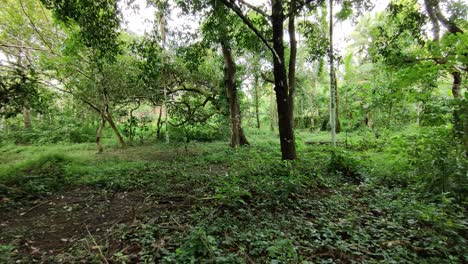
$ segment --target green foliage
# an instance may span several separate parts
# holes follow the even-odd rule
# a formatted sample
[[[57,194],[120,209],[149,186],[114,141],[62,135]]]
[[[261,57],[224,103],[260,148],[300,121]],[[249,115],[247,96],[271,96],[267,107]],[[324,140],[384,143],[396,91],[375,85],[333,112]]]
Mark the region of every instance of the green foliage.
[[[22,112],[25,107],[36,111],[40,113],[44,113],[50,103],[51,96],[45,91],[41,91],[38,79],[37,74],[33,68],[29,67],[24,68],[20,66],[21,67],[16,67],[12,70],[3,71],[0,75],[0,117],[10,118],[15,116]]]
[[[425,192],[437,195],[443,194],[454,197],[461,201],[465,201],[468,188],[466,180],[468,168],[468,163],[464,153],[456,144],[453,144],[454,138],[450,130],[445,128],[439,128],[425,131],[419,135],[414,141],[414,145],[410,146],[410,155],[412,156],[416,174],[421,183],[421,186]]]
[[[93,187],[103,192],[106,198],[123,193],[140,193],[137,203],[144,206],[133,223],[114,225],[104,240],[96,240],[109,261],[177,263],[243,263],[251,261],[258,263],[322,263],[350,262],[369,263],[398,261],[429,263],[463,263],[466,241],[463,237],[465,210],[460,202],[449,194],[430,195],[421,184],[426,173],[406,164],[413,157],[412,146],[421,144],[422,139],[412,137],[418,131],[413,128],[392,137],[377,140],[379,147],[358,148],[358,144],[370,136],[370,132],[349,134],[349,148],[302,144],[299,149],[300,159],[293,162],[278,162],[280,158],[273,133],[266,131],[251,133],[254,146],[230,149],[225,142],[189,143],[187,151],[171,144],[143,145],[122,150],[111,149],[97,157],[91,144],[70,146],[26,147],[11,146],[2,148],[2,163],[13,164],[21,157],[26,160],[16,167],[14,175],[19,175],[26,170],[35,175],[65,175],[63,186],[75,185]],[[86,250],[85,242],[75,241],[73,247],[60,256],[67,261],[99,262],[100,256],[96,251]],[[327,133],[316,134],[300,131],[298,141],[321,140]],[[44,159],[36,156],[47,151],[74,153],[78,156],[43,155]],[[391,180],[403,174],[410,178],[405,184],[391,184]],[[15,177],[17,184],[13,187],[24,189],[29,183],[21,177]],[[359,175],[358,181],[344,175]],[[342,140],[345,135],[339,134],[338,141]],[[439,133],[428,134],[426,139]],[[331,159],[332,149],[336,156]],[[146,197],[142,205],[141,198]]]
[[[217,126],[212,126],[204,124],[192,124],[194,125],[179,127],[170,127],[170,134],[173,139],[179,142],[186,142],[193,141],[204,142],[208,142],[218,140],[225,140],[229,136],[230,131]]]
[[[359,163],[348,154],[345,152],[341,153],[338,151],[332,151],[331,155],[331,159],[329,165],[329,171],[332,173],[336,173],[342,176],[345,180],[350,181],[355,183],[359,183],[364,179],[359,171]]]
[[[12,257],[11,256],[12,253],[15,248],[15,246],[8,244],[1,244],[0,247],[0,260],[7,264],[12,263],[14,263],[14,261]]]
[[[67,24],[74,22],[80,27],[80,33],[85,45],[94,49],[96,52],[97,59],[107,59],[112,60],[117,55],[119,48],[118,38],[119,34],[118,30],[119,24],[117,2],[114,0],[76,0],[72,1],[64,0],[41,0],[47,8],[52,9],[57,19]]]
[[[196,263],[201,260],[206,259],[215,259],[217,263],[229,263],[225,261],[220,261],[221,259],[217,258],[221,253],[217,247],[217,242],[215,237],[206,234],[205,230],[199,228],[192,231],[188,238],[186,244],[176,250],[175,258],[176,262],[181,263]]]
[[[27,196],[31,196],[45,194],[50,194],[51,192],[55,192],[64,187],[65,181],[65,166],[70,162],[64,155],[58,154],[48,154],[35,159],[21,164],[2,173],[3,174],[0,178],[0,182],[2,187],[1,194],[8,196],[12,195]]]
[[[45,126],[39,126],[32,129],[19,128],[15,127],[13,131],[5,134],[0,139],[1,144],[10,142],[16,144],[31,144],[40,145],[54,143],[78,143],[95,142],[95,128],[89,125],[78,124],[73,122],[61,126],[52,128]]]
[[[361,19],[343,62],[345,72],[337,71],[339,105],[342,128],[336,147],[329,144],[328,75],[324,56],[328,53],[327,9],[323,1],[306,4],[303,11],[297,13],[298,39],[305,48],[298,51],[295,102],[296,128],[314,128],[295,132],[298,160],[282,162],[278,148],[275,111],[274,88],[269,83],[271,68],[263,45],[240,18],[219,1],[192,0],[175,2],[183,11],[201,15],[203,37],[168,30],[166,42],[156,30],[142,37],[121,32],[117,0],[66,0],[18,1],[6,0],[0,11],[0,50],[8,56],[0,74],[0,116],[7,117],[0,120],[0,205],[9,225],[0,225],[0,262],[28,262],[96,263],[104,261],[117,263],[466,263],[466,199],[468,162],[460,138],[460,123],[455,130],[451,123],[458,112],[463,120],[465,99],[451,100],[453,72],[462,72],[461,95],[464,91],[467,34],[442,34],[437,42],[428,39],[425,29],[431,26],[417,0],[394,0],[384,12]],[[223,80],[223,59],[217,47],[221,42],[228,43],[236,56],[240,104],[245,131],[252,145],[238,148],[228,148],[229,126]],[[55,203],[37,203],[47,194],[47,201],[57,198],[84,210],[67,211],[64,216],[90,225],[92,235],[83,236],[77,231],[60,252],[43,250],[38,256],[27,245],[44,242],[44,232],[63,208]],[[441,3],[443,14],[465,31],[467,8],[460,0]],[[154,136],[156,107],[166,112],[171,143],[143,141]],[[335,16],[341,22],[368,8],[369,1],[345,1]],[[270,41],[271,27],[267,17],[241,7],[241,12]],[[109,121],[113,115],[117,128],[130,141],[127,147],[118,149],[110,137]],[[165,1],[149,1],[158,9],[156,15],[162,27],[174,2]],[[95,134],[102,117],[108,118],[103,137],[104,153],[95,153]],[[23,129],[22,110],[31,108],[32,128]],[[26,216],[14,222],[10,217],[29,209],[33,223]],[[250,128],[248,124],[255,124],[258,110],[263,129]],[[66,200],[76,189],[77,198],[87,203]],[[243,1],[226,1],[244,7]],[[102,221],[103,211],[112,221]],[[81,198],[81,190],[93,195]],[[41,1],[54,13],[42,9]],[[287,15],[290,2],[284,1]],[[272,122],[272,132],[265,127]],[[310,132],[321,127],[324,132]]]
[[[305,35],[308,50],[307,54],[310,61],[317,61],[321,59],[326,55],[328,51],[329,41],[327,35],[327,31],[320,22],[306,21],[301,21],[299,24],[299,31]]]

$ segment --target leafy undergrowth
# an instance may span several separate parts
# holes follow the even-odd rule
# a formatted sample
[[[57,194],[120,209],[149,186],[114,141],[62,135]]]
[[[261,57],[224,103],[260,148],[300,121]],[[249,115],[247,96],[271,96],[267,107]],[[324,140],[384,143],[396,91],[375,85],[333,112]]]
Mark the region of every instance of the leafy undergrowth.
[[[401,160],[386,149],[388,145],[376,141],[367,153],[355,143],[347,148],[332,149],[325,145],[310,145],[299,142],[300,160],[293,162],[281,162],[275,138],[259,134],[250,147],[231,149],[224,143],[191,143],[186,151],[183,146],[159,144],[108,150],[100,157],[88,145],[64,147],[51,147],[50,151],[21,156],[21,152],[32,151],[24,147],[8,147],[1,150],[3,160],[14,153],[22,158],[10,159],[10,166],[0,174],[1,215],[0,220],[0,263],[29,263],[33,261],[48,263],[216,263],[467,263],[466,222],[464,203],[445,193],[429,198],[417,180],[408,180],[412,166],[406,159]],[[297,137],[304,142],[310,139],[301,134]],[[387,171],[378,172],[379,165]],[[81,152],[70,152],[73,148]]]

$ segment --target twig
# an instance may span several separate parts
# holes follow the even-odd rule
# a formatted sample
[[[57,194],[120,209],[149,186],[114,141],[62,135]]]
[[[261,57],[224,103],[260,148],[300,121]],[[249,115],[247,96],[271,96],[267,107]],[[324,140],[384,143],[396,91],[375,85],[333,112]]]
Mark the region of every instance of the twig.
[[[20,216],[24,216],[27,213],[45,204],[49,202],[49,200],[47,200],[34,206],[26,211],[22,213],[20,213]]]
[[[97,245],[96,241],[90,232],[86,224],[85,225],[87,232],[91,238],[95,246],[98,250],[101,256],[106,264],[110,264],[109,263],[103,253],[100,247],[100,246]]]
[[[170,216],[173,221],[181,228],[182,226],[172,215]]]

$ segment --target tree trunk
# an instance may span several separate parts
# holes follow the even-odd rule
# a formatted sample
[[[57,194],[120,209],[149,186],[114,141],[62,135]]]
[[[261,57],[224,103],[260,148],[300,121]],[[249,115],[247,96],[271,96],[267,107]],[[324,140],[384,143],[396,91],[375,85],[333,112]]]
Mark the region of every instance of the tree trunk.
[[[166,12],[165,8],[161,5],[158,7],[156,15],[157,21],[159,27],[159,31],[161,40],[161,46],[163,50],[164,52],[166,48],[166,39],[167,27],[166,29],[167,21]],[[165,131],[165,139],[166,143],[170,143],[170,139],[168,127],[168,122],[167,99],[167,88],[165,84],[164,87],[164,100],[163,104],[165,109],[164,123]],[[167,62],[166,54],[163,54],[162,58],[162,62],[165,63]],[[163,72],[164,76],[167,73]],[[162,4],[165,2],[160,2],[160,4]]]
[[[269,96],[270,102],[270,127],[271,131],[274,131],[275,123],[277,123],[275,113],[274,101],[273,96],[273,91],[271,91]]]
[[[468,157],[468,102],[467,100],[463,100],[462,103],[461,110],[463,114],[462,115],[462,119],[464,120],[463,125],[463,142],[464,146],[465,156]]]
[[[431,22],[433,26],[432,30],[433,34],[433,41],[435,42],[439,41],[440,35],[440,28],[437,16],[434,9],[433,4],[432,5],[433,0],[424,0],[425,6],[427,12]]]
[[[368,127],[368,128],[372,128],[373,123],[372,119],[371,112],[369,109],[365,109],[364,125]]]
[[[137,104],[135,108],[130,108],[129,114],[130,114],[129,133],[130,142],[133,142],[135,134],[136,134],[136,128],[134,128],[134,119],[133,112],[139,109],[141,103],[138,101],[137,100]]]
[[[333,50],[333,0],[329,0],[330,13],[329,16],[329,35],[330,45],[329,49],[330,71],[330,119],[331,135],[331,139],[333,146],[336,146],[336,121],[335,114],[336,116],[335,87],[336,82],[335,77],[334,61]]]
[[[105,115],[104,113],[104,118],[106,119],[117,138],[121,147],[126,147],[126,144],[117,127],[113,120],[112,116],[108,111]]]
[[[260,129],[260,125],[259,110],[259,102],[258,85],[258,80],[259,78],[256,74],[255,79],[254,89],[255,101],[255,110],[257,126],[257,129]]]
[[[291,0],[290,7],[288,27],[290,46],[290,55],[288,69],[288,77],[289,93],[288,97],[289,103],[289,118],[292,126],[294,129],[294,111],[295,105],[294,101],[296,84],[296,67],[297,47],[297,43],[295,33],[295,13],[293,10],[296,5],[296,0]]]
[[[32,128],[31,114],[30,110],[27,106],[23,106],[23,120],[25,129],[31,130]]]
[[[462,103],[463,99],[461,95],[461,90],[462,78],[461,73],[456,71],[452,73],[453,79],[452,88],[452,92],[453,96],[456,101],[456,105],[454,110],[453,113],[453,118],[455,134],[460,138],[463,138],[464,123],[463,121],[467,122],[465,121],[467,120],[462,120],[463,112],[462,113],[463,106],[459,104]]]
[[[283,30],[284,13],[282,0],[272,0],[272,15],[271,17],[273,33],[273,49],[276,54],[273,54],[274,60],[273,66],[274,66],[275,87],[278,117],[278,121],[280,138],[282,157],[283,160],[292,160],[296,159],[296,153],[294,136],[294,132],[292,124],[289,100],[288,78],[286,72],[284,55]]]
[[[106,120],[105,118],[101,117],[101,123],[100,121],[96,136],[96,141],[97,145],[98,153],[102,153],[103,152],[102,139],[102,132],[105,126]]]
[[[161,119],[162,121],[162,106],[161,104],[159,111],[160,109],[157,122],[157,132],[156,130],[157,135],[157,139],[160,139],[160,133],[162,126]]]
[[[341,131],[341,126],[339,118],[339,97],[337,81],[336,75],[336,71],[335,70],[333,71],[334,75],[334,95],[335,105],[335,131],[336,133],[340,133]]]
[[[228,98],[229,108],[231,124],[231,147],[237,147],[241,145],[249,144],[246,138],[241,125],[241,121],[240,104],[239,99],[237,93],[237,88],[235,83],[236,65],[233,59],[231,49],[226,40],[221,43],[224,60],[224,80],[227,98]]]

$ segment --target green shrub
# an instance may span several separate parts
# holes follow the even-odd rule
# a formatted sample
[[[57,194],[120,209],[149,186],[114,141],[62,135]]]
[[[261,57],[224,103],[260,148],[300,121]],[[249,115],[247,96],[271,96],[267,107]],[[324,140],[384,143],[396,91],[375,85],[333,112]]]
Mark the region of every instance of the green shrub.
[[[170,137],[176,141],[183,142],[190,141],[209,142],[217,140],[226,139],[230,134],[229,127],[227,130],[220,127],[215,127],[204,124],[193,124],[193,125],[178,127],[170,127],[169,133]]]
[[[345,180],[355,183],[359,183],[363,181],[363,176],[360,171],[360,165],[356,159],[352,158],[348,152],[336,150],[331,151],[331,157],[328,169],[330,173],[340,174]]]
[[[416,177],[419,181],[420,185],[426,193],[436,194],[437,195],[447,193],[461,201],[465,199],[465,196],[468,190],[467,174],[468,170],[468,161],[464,155],[462,147],[454,143],[456,141],[450,129],[442,128],[423,131],[418,138],[411,149],[411,153],[413,158],[412,162],[414,167]]]

